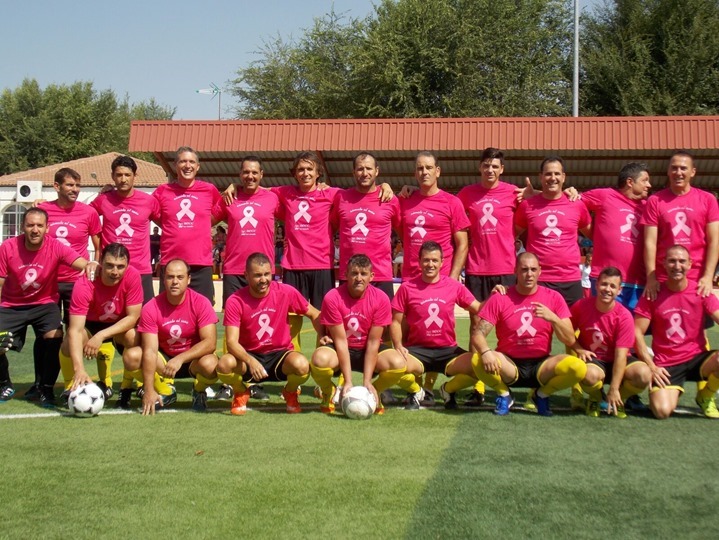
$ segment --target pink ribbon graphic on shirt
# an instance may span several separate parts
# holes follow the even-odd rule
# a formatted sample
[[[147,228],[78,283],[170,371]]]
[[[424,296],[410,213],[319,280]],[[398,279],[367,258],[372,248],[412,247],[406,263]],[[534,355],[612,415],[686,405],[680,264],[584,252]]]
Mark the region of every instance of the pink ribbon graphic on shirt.
[[[419,234],[422,239],[426,235],[426,231],[423,226],[425,225],[425,218],[422,214],[416,218],[415,223],[415,227],[412,228],[409,235],[414,237],[415,233]]]
[[[311,215],[307,212],[310,207],[309,203],[305,201],[301,201],[298,205],[298,212],[294,214],[294,221],[297,222],[302,217],[308,224],[311,220]]]
[[[258,321],[260,328],[256,335],[257,339],[261,339],[266,333],[269,337],[273,337],[274,330],[269,324],[271,319],[268,314],[263,314],[259,316]]]
[[[57,240],[67,246],[70,246],[70,242],[67,239],[69,232],[66,226],[58,226],[55,233]]]
[[[681,339],[685,339],[686,335],[685,331],[681,328],[682,320],[682,316],[678,313],[673,313],[671,316],[669,321],[671,326],[666,332],[666,337],[671,338],[676,333]]]
[[[250,206],[246,206],[243,210],[244,217],[240,221],[240,226],[244,228],[247,223],[250,223],[256,229],[258,222],[254,217],[254,208]]]
[[[547,236],[553,233],[558,237],[560,237],[562,233],[560,229],[556,227],[558,224],[558,220],[557,215],[551,214],[547,216],[545,223],[546,223],[547,227],[542,231],[542,235]]]
[[[172,345],[176,344],[181,345],[185,345],[186,339],[182,337],[182,328],[178,325],[172,325],[169,330],[170,338],[167,342],[168,345]]]
[[[355,317],[353,317],[348,320],[347,325],[347,338],[353,337],[359,339],[361,338],[361,333],[359,332],[360,326],[358,319]]]
[[[191,199],[184,198],[180,202],[180,206],[181,210],[176,214],[176,218],[179,220],[186,216],[193,222],[195,218],[195,213],[191,209],[192,203]]]
[[[441,329],[443,325],[443,321],[439,318],[437,316],[440,312],[439,304],[435,303],[431,303],[428,307],[428,313],[429,317],[424,321],[425,326],[427,329],[430,325],[435,324]]]
[[[117,318],[117,314],[115,312],[116,307],[113,301],[111,300],[102,305],[102,307],[104,314],[99,317],[99,321],[104,321],[113,320]]]
[[[537,331],[531,324],[533,320],[533,315],[529,312],[526,311],[522,313],[520,320],[522,325],[516,332],[518,336],[522,336],[526,332],[532,337],[536,336]]]
[[[636,216],[632,214],[626,215],[626,224],[620,227],[620,232],[623,234],[627,232],[627,231],[631,231],[631,235],[636,238],[639,234],[638,230],[634,224],[636,220]]]
[[[355,217],[355,225],[351,229],[351,234],[355,234],[358,231],[362,232],[363,236],[367,236],[369,229],[365,225],[367,218],[366,214],[360,211]]]
[[[600,330],[595,330],[592,335],[592,342],[590,346],[590,350],[594,352],[595,351],[604,345],[603,335]]]
[[[39,289],[41,285],[35,282],[38,276],[38,271],[34,268],[28,268],[25,273],[25,282],[21,286],[22,289],[25,290],[29,287],[31,287],[35,289]]]
[[[130,227],[131,219],[131,215],[127,213],[122,213],[119,219],[120,226],[115,229],[116,236],[124,232],[128,237],[133,237],[135,231]]]
[[[681,232],[685,233],[688,236],[690,236],[691,230],[686,224],[687,220],[687,216],[685,212],[680,211],[675,214],[675,225],[672,229],[672,232],[675,237]]]
[[[496,226],[498,221],[493,215],[494,206],[490,203],[485,203],[482,208],[483,216],[480,220],[480,225],[483,226],[489,221],[492,226]]]

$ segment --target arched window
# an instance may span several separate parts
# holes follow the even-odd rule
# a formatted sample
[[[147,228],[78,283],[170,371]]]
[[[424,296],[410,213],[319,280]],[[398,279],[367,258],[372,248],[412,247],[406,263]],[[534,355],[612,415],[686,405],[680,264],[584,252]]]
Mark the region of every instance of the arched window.
[[[12,204],[5,208],[2,214],[3,223],[2,228],[2,240],[4,240],[16,236],[22,232],[22,219],[24,214],[27,209],[24,205],[18,204]]]

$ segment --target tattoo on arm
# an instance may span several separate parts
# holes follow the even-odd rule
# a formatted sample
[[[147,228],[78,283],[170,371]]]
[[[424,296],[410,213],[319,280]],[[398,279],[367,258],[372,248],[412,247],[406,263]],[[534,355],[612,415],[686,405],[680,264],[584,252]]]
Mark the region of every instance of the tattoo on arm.
[[[486,337],[492,332],[493,325],[484,319],[480,319],[479,323],[475,325],[472,325],[471,332],[473,334],[480,332]]]

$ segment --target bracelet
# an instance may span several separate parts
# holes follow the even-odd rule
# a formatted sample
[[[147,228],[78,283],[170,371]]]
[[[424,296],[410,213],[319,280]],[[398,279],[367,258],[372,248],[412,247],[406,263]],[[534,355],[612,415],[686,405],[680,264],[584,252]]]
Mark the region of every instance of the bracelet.
[[[490,350],[492,349],[488,349],[482,352],[480,352],[480,357],[481,357],[485,354],[492,351]]]

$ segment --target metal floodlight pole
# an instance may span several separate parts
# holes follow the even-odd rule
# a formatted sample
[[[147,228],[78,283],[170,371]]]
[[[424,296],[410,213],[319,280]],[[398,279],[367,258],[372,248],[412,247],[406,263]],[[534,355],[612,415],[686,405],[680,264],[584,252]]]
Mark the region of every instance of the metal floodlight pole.
[[[210,83],[210,88],[196,90],[196,93],[206,95],[211,95],[213,100],[216,95],[218,98],[218,120],[221,120],[221,101],[222,89],[213,83]]]
[[[573,96],[572,117],[579,117],[579,24],[580,0],[574,0],[574,45],[573,58],[574,62],[573,71]]]

